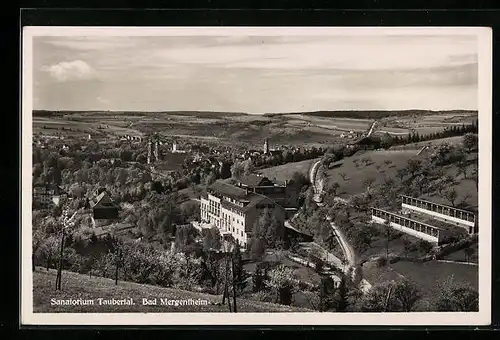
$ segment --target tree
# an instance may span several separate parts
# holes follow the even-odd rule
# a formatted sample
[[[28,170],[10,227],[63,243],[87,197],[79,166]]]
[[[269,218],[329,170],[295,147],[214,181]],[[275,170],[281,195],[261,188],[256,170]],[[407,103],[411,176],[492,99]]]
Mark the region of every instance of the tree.
[[[340,284],[335,293],[333,304],[337,312],[345,312],[350,304],[349,299],[349,291],[347,286],[347,282],[344,276],[341,280]]]
[[[221,167],[220,170],[220,175],[222,179],[225,179],[231,177],[231,163],[227,162],[223,162]]]
[[[401,241],[403,242],[404,251],[405,255],[407,255],[411,252],[412,248],[412,242],[405,238]]]
[[[241,162],[236,161],[231,167],[231,174],[232,178],[237,179],[241,178],[243,175],[245,170],[244,168],[244,164]]]
[[[473,168],[471,175],[471,176],[474,181],[476,185],[476,189],[478,189],[479,176],[478,175],[478,168],[477,163]]]
[[[233,250],[232,258],[233,260],[234,284],[236,289],[237,294],[241,294],[247,286],[247,278],[250,276],[243,267],[243,261],[241,251],[239,245],[236,245]]]
[[[415,177],[418,172],[422,170],[422,162],[419,160],[409,159],[407,162],[407,169],[408,173],[410,173],[412,178]]]
[[[322,159],[321,162],[323,167],[324,166],[326,168],[330,168],[330,164],[335,161],[335,156],[332,154],[325,154]]]
[[[468,165],[465,159],[461,159],[456,163],[457,165],[457,175],[462,174],[463,174],[464,179],[468,178],[467,177],[467,175]]]
[[[473,256],[475,252],[475,250],[474,249],[470,247],[466,247],[464,250],[465,262],[468,262],[470,260],[471,256]]]
[[[408,171],[407,169],[403,168],[396,170],[396,176],[399,178],[400,182],[403,182],[404,177],[407,175]]]
[[[46,236],[44,232],[39,228],[35,229],[34,230],[32,236],[32,271],[35,271],[35,265],[36,265],[35,261],[38,251],[42,245],[44,240]]]
[[[463,146],[467,149],[470,154],[471,150],[476,149],[478,146],[478,134],[468,133],[462,137],[462,142]]]
[[[419,194],[421,194],[425,191],[423,190],[428,187],[429,182],[428,177],[423,174],[419,174],[412,180],[413,184],[416,188],[417,189]]]
[[[265,240],[256,237],[252,237],[250,241],[250,255],[253,260],[261,260],[264,256],[266,252],[266,245]]]
[[[460,281],[455,281],[454,277],[451,276],[438,286],[439,290],[438,299],[436,302],[436,307],[438,311],[459,312],[469,312],[478,311],[479,305],[478,292],[468,283]]]
[[[258,292],[265,289],[265,282],[267,279],[267,267],[265,263],[261,263],[257,264],[256,268],[253,274],[252,273],[253,292]]]
[[[340,186],[339,183],[335,182],[328,182],[327,188],[326,189],[326,193],[335,197]]]
[[[208,186],[214,183],[216,179],[216,175],[212,172],[211,171],[207,177],[206,176],[205,182],[206,186]]]
[[[397,282],[395,286],[393,294],[395,299],[399,302],[400,307],[403,312],[411,312],[415,305],[421,298],[421,294],[420,290],[416,284],[408,279],[404,279]]]
[[[270,271],[266,282],[269,287],[275,291],[276,295],[276,301],[284,305],[291,305],[293,296],[296,287],[293,269],[281,264]]]
[[[366,188],[367,191],[370,191],[371,187],[375,181],[375,178],[371,177],[368,177],[363,180],[363,184]]]
[[[186,226],[178,226],[176,227],[175,238],[175,248],[182,252],[186,252],[189,248],[189,247],[194,241],[194,231],[192,226],[188,225]]]
[[[318,306],[318,310],[321,312],[332,310],[335,306],[335,295],[336,291],[333,280],[329,277],[322,277],[321,279],[319,291],[318,295],[319,301]]]
[[[218,228],[214,227],[213,228],[207,229],[203,229],[203,249],[206,251],[215,250],[219,250],[221,247],[221,236],[219,231]]]
[[[40,247],[40,250],[41,256],[46,262],[46,266],[47,272],[51,266],[52,262],[56,257],[58,253],[60,242],[59,238],[53,235],[51,235],[43,241]]]
[[[444,196],[450,203],[453,207],[455,207],[456,201],[458,197],[458,195],[455,189],[453,188],[451,188],[446,191]]]
[[[243,169],[244,175],[249,175],[253,173],[255,169],[255,167],[251,159],[246,160],[244,163]]]
[[[278,221],[276,217],[271,210],[266,208],[262,213],[258,219],[254,223],[252,233],[252,238],[251,253],[253,253],[253,250],[258,250],[257,253],[258,255],[261,251],[265,251],[265,248],[270,247],[280,248],[283,244],[284,229],[284,225]],[[253,248],[256,246],[258,248]]]
[[[305,185],[308,183],[306,176],[303,173],[296,171],[292,174],[292,176],[291,180],[294,182],[298,189],[300,189]]]
[[[373,163],[371,158],[367,156],[365,156],[361,158],[361,163],[362,161],[365,165],[366,166],[367,166]]]
[[[366,312],[384,312],[397,311],[398,309],[397,302],[394,297],[394,282],[385,282],[378,285],[373,286],[367,294],[361,299],[360,303],[360,307],[361,311]]]
[[[388,133],[385,133],[381,139],[381,147],[385,149],[386,149],[390,148],[393,144],[394,142],[394,138]]]
[[[348,180],[347,173],[345,172],[340,172],[339,175],[344,181],[347,181]]]

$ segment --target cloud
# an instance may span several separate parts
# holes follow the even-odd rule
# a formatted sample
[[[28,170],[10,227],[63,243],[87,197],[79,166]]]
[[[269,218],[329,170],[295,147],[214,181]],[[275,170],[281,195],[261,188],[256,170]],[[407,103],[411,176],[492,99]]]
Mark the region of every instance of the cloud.
[[[50,66],[46,66],[42,67],[42,70],[47,72],[51,77],[60,82],[72,81],[79,80],[89,80],[97,78],[97,73],[89,64],[84,61],[80,60],[76,60],[72,61],[66,61],[57,63]]]
[[[105,104],[109,103],[110,101],[106,99],[99,96],[96,98],[98,102]]]

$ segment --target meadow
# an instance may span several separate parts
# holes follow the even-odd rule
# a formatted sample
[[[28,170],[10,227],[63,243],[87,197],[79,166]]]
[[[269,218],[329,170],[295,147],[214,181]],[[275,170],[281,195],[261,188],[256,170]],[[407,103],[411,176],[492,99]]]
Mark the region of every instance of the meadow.
[[[341,166],[326,171],[326,174],[330,180],[339,183],[338,196],[342,198],[346,198],[364,192],[366,188],[365,179],[371,179],[374,181],[372,187],[378,186],[387,178],[395,178],[397,170],[406,167],[407,163],[409,159],[424,159],[425,156],[418,156],[416,150],[387,151],[383,150],[380,151],[375,150],[371,151],[360,151],[353,156],[345,158]],[[345,179],[341,176],[345,176]],[[369,163],[364,162],[365,160]]]
[[[305,161],[287,163],[287,164],[267,168],[259,170],[257,172],[271,179],[275,179],[280,181],[291,180],[293,173],[297,172],[305,175],[307,179],[309,176],[309,171],[311,167],[319,158],[315,158],[317,159],[303,160]]]

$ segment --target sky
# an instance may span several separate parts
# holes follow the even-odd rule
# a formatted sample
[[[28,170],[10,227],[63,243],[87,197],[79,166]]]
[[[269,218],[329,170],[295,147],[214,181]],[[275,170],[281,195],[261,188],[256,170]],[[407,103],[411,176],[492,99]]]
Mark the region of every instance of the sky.
[[[477,110],[478,74],[477,37],[471,35],[335,36],[154,36],[148,37],[106,36],[38,36],[33,38],[33,108],[53,110],[184,111],[205,111],[263,113],[329,110],[388,110],[421,109],[438,110],[461,109]]]

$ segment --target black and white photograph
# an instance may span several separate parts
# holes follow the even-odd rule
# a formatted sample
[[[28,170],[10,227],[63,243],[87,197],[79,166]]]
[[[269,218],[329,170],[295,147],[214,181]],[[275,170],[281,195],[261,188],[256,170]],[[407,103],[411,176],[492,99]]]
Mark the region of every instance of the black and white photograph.
[[[28,27],[23,30],[22,177],[22,322],[33,324],[122,324],[167,325],[210,324],[433,325],[490,324],[491,284],[491,32],[484,28],[417,28],[155,27]]]

